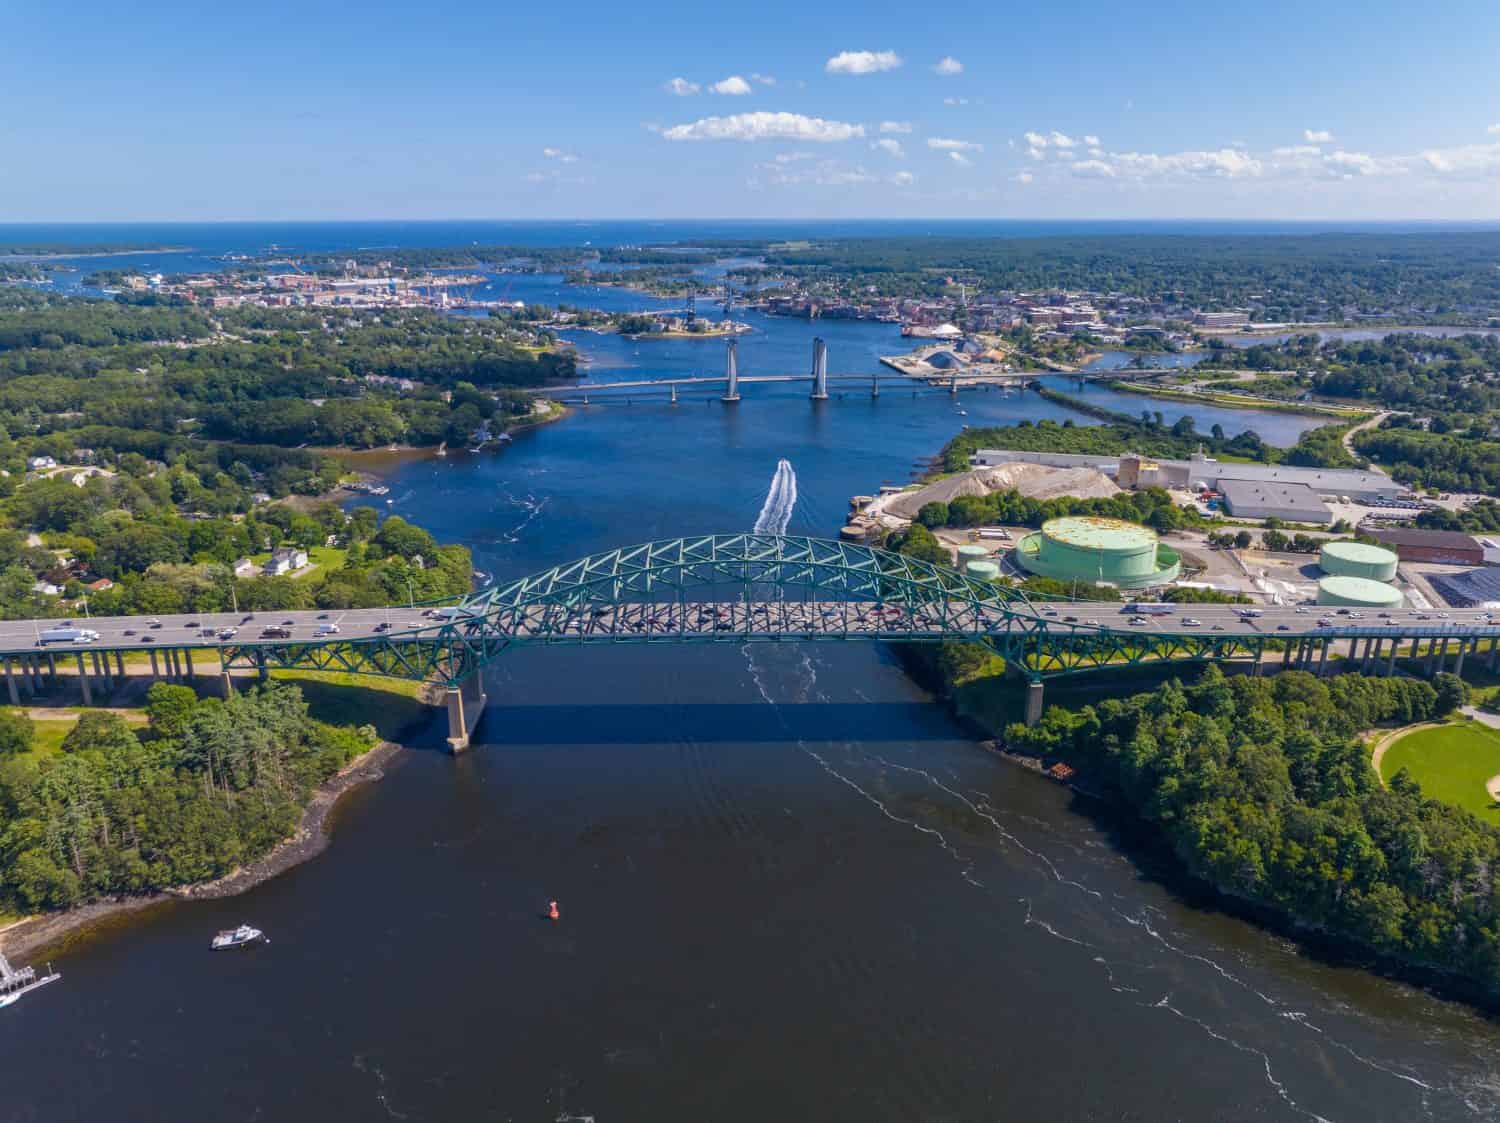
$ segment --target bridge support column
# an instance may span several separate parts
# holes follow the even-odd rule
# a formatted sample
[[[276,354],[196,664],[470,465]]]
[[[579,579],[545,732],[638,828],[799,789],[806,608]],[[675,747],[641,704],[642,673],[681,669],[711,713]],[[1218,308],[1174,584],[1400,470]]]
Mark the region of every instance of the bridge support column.
[[[727,343],[726,368],[726,390],[721,400],[727,403],[739,402],[740,398],[738,387],[737,354],[737,340],[731,338]]]
[[[1332,641],[1324,640],[1321,645],[1321,649],[1317,673],[1319,677],[1324,677],[1327,673],[1327,666],[1330,646]]]
[[[7,688],[11,705],[16,706],[20,704],[19,691],[15,680],[11,657],[7,656],[4,659],[4,670]]]
[[[1395,663],[1400,647],[1400,643],[1399,639],[1393,638],[1391,642],[1390,650],[1388,654],[1384,672],[1384,677],[1391,677],[1394,673],[1395,667]]]
[[[1469,646],[1470,641],[1468,637],[1464,637],[1459,640],[1457,653],[1453,673],[1461,678],[1465,656]]]
[[[469,747],[471,738],[487,704],[487,695],[484,691],[481,674],[476,671],[456,685],[447,688],[445,700],[449,727],[448,745],[453,754],[461,753]],[[466,698],[466,691],[470,696]]]
[[[84,704],[87,705],[92,704],[92,696],[88,673],[82,653],[77,653],[77,663]]]
[[[872,376],[872,387],[871,394],[872,398],[878,398],[880,394],[880,385],[879,374],[877,373]]]
[[[117,649],[115,652],[115,656],[118,673],[122,683],[123,683],[126,677],[126,671],[123,656],[123,652]]]
[[[264,650],[258,650],[256,654],[257,668],[258,679],[262,682],[269,680],[269,668]]]
[[[813,339],[812,388],[810,396],[812,400],[828,400],[827,379],[827,350],[825,341],[820,337]]]
[[[56,688],[58,674],[55,657],[54,653],[49,651],[46,655],[48,666],[48,671],[53,687]]]
[[[1027,690],[1025,704],[1024,719],[1027,726],[1035,725],[1042,718],[1044,695],[1044,683],[1038,679],[1027,682]]]
[[[670,403],[674,405],[678,404],[678,390],[677,385],[674,381],[670,387],[671,392]]]
[[[154,681],[160,679],[160,672],[156,650],[152,650],[148,653],[151,671],[151,676]]]
[[[191,649],[184,649],[183,652],[186,668],[186,679],[190,684],[196,674],[193,667]]]
[[[1487,663],[1487,669],[1491,671],[1495,669],[1497,654],[1500,654],[1500,637],[1492,637],[1490,647]]]
[[[222,669],[219,674],[219,677],[222,697],[228,699],[234,692],[233,681],[232,677],[227,669]]]
[[[103,670],[101,670],[99,653],[96,651],[90,653],[93,669],[95,674],[99,679],[107,694],[111,688],[108,674],[107,661]]]

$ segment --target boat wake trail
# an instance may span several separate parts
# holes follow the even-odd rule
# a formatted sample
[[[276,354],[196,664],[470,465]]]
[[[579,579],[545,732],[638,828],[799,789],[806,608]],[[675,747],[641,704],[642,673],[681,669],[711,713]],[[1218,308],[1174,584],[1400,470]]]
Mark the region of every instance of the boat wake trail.
[[[753,532],[759,534],[784,534],[788,527],[798,498],[796,474],[788,460],[780,459],[762,507],[753,527]]]

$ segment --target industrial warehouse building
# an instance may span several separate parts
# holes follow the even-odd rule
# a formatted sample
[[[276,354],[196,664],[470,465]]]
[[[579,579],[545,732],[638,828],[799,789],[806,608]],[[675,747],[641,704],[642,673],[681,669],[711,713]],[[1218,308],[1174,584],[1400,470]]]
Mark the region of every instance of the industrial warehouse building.
[[[1381,544],[1394,550],[1402,561],[1407,561],[1481,566],[1485,563],[1484,548],[1474,538],[1461,532],[1425,530],[1410,528],[1376,528],[1364,532]]]
[[[1252,480],[1222,480],[1220,486],[1226,511],[1234,517],[1261,519],[1274,517],[1287,522],[1327,524],[1334,522],[1332,513],[1316,492],[1306,485],[1297,483],[1268,483]]]
[[[970,464],[979,467],[1022,461],[1061,467],[1091,467],[1115,478],[1121,488],[1160,487],[1194,492],[1206,487],[1222,491],[1232,482],[1257,483],[1267,486],[1302,486],[1318,497],[1334,497],[1367,503],[1378,503],[1399,498],[1407,489],[1382,473],[1364,470],[1315,468],[1280,465],[1227,463],[1199,454],[1188,460],[1154,459],[1131,453],[1119,457],[982,449],[973,453]],[[1332,521],[1323,517],[1312,519],[1304,517],[1298,521]]]

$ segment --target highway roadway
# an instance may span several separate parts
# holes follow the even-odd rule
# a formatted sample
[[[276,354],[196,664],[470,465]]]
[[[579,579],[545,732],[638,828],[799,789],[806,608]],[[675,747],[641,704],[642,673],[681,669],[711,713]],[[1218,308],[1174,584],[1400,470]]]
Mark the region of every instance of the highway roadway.
[[[915,635],[1003,633],[1037,629],[1080,636],[1109,631],[1157,636],[1215,635],[1283,639],[1342,637],[1398,637],[1402,639],[1500,635],[1500,615],[1478,610],[1341,610],[1326,606],[1254,606],[1255,615],[1243,615],[1246,606],[1207,604],[1174,606],[1168,615],[1145,615],[1117,602],[1038,602],[975,608],[966,602],[905,608],[896,602],[774,600],[748,603],[742,601],[586,603],[570,609],[532,605],[523,610],[494,605],[488,612],[492,626],[520,641],[708,636],[729,639],[744,635],[911,637]],[[438,639],[445,621],[413,606],[369,609],[166,615],[159,617],[75,617],[70,625],[99,633],[90,642],[41,642],[46,630],[65,625],[57,619],[0,622],[0,656],[48,652],[279,647],[301,643],[349,643],[381,637],[396,643]]]

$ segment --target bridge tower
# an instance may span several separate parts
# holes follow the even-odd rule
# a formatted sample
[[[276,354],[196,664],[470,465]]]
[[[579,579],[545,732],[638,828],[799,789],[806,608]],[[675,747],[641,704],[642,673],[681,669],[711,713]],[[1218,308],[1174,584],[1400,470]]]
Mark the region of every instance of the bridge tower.
[[[958,391],[957,375],[955,371],[950,378],[948,390],[950,395],[956,395]]]
[[[872,389],[871,394],[872,398],[878,398],[880,394],[879,372],[872,374]]]
[[[740,401],[738,386],[737,355],[737,340],[732,338],[727,341],[726,366],[726,390],[721,400],[727,403],[731,403]]]
[[[678,387],[676,381],[670,384],[671,397],[669,402],[674,405],[678,405]]]
[[[815,400],[828,400],[827,379],[827,350],[825,341],[820,337],[813,339],[812,388],[810,399]]]

